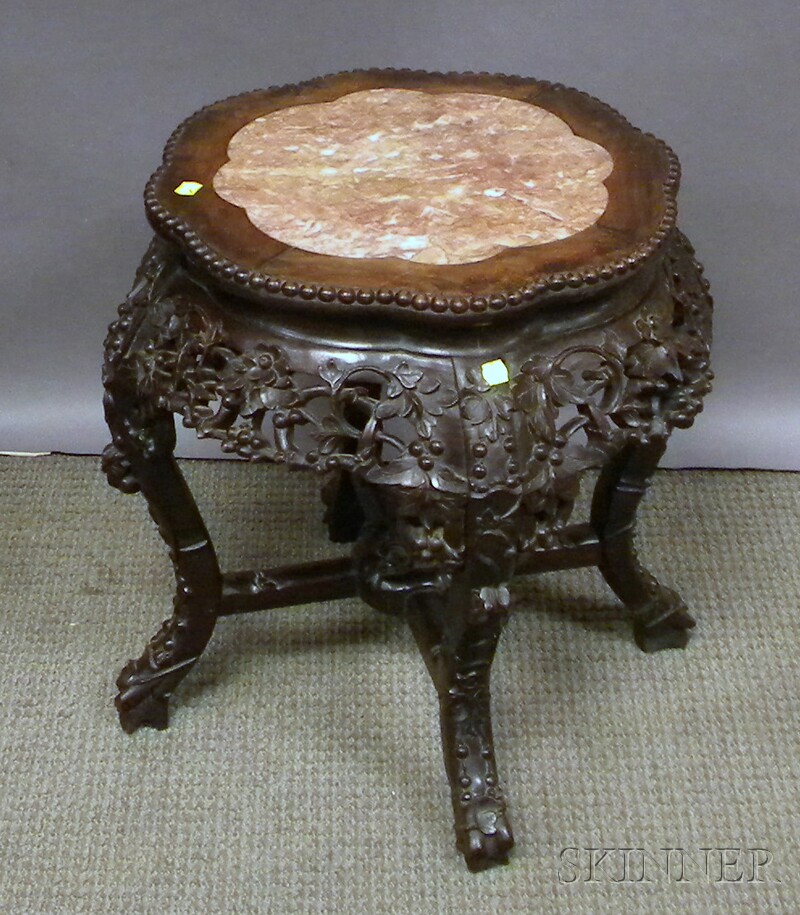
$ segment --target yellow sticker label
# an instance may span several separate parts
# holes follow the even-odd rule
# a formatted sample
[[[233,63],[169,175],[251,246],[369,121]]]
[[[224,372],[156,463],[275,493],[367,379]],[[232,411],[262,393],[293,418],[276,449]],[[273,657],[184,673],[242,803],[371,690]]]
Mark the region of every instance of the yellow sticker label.
[[[183,181],[174,189],[174,193],[183,196],[195,196],[204,185],[202,183],[195,181]]]
[[[484,379],[491,387],[509,382],[509,370],[501,358],[481,364],[481,371]]]

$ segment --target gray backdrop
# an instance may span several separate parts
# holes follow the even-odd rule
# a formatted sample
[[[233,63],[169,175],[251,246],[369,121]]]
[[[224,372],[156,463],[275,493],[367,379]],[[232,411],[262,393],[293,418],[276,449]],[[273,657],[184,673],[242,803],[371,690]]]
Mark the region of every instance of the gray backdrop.
[[[44,0],[9,0],[0,16],[0,231],[2,348],[0,362],[0,450],[97,453],[107,441],[100,406],[99,366],[104,329],[126,291],[149,237],[140,194],[174,125],[203,104],[238,92],[350,68],[384,66],[509,72],[558,81],[587,90],[618,108],[637,125],[668,140],[684,163],[680,223],[699,250],[717,300],[714,355],[717,387],[695,429],[677,433],[668,454],[671,465],[800,468],[800,406],[797,395],[798,281],[798,60],[800,5],[794,0],[585,0],[474,0],[337,2],[316,0],[190,2],[186,0]],[[183,453],[208,455],[208,451],[186,434],[181,439]]]

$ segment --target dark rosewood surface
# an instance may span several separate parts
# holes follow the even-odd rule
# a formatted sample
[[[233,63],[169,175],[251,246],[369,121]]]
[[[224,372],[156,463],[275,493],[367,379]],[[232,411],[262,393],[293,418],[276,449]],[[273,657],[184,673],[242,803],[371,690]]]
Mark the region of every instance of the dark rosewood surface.
[[[637,269],[663,244],[674,224],[679,173],[678,160],[664,142],[635,128],[609,106],[577,90],[530,79],[479,74],[437,74],[408,71],[378,70],[333,75],[303,84],[253,92],[216,103],[189,117],[168,142],[163,163],[147,185],[144,202],[153,227],[184,250],[197,270],[233,287],[241,295],[318,313],[334,302],[342,312],[407,309],[420,315],[471,321],[488,311],[496,314],[539,307],[555,291],[585,289],[614,283]],[[219,198],[211,187],[214,174],[227,160],[227,142],[246,123],[277,108],[332,100],[348,92],[381,87],[420,89],[431,92],[472,92],[496,94],[533,103],[558,115],[577,134],[606,147],[614,159],[614,170],[606,181],[609,192],[608,208],[595,225],[561,242],[509,250],[479,263],[448,266],[420,264],[396,259],[353,259],[308,253],[271,239],[253,226],[242,209]],[[173,189],[186,179],[205,185],[195,197],[176,196]]]
[[[677,169],[663,144],[636,131],[600,103],[572,90],[506,77],[407,74],[390,71],[339,75],[301,86],[244,95],[204,110],[179,131],[151,188],[157,197],[181,179],[204,179],[222,160],[227,136],[271,105],[292,104],[378,84],[491,89],[555,109],[579,130],[614,145],[622,171],[610,185],[616,242],[605,252],[602,233],[493,257],[466,279],[460,268],[327,258],[276,250],[272,259],[301,283],[293,293],[258,282],[271,242],[249,236],[236,208],[206,204],[197,212],[171,202],[172,215],[149,214],[158,231],[107,339],[104,372],[106,414],[113,439],[102,459],[110,483],[125,493],[142,492],[170,552],[177,582],[173,611],[137,660],[130,661],[119,676],[117,706],[124,730],[168,726],[168,697],[199,659],[220,617],[318,600],[359,596],[378,610],[399,615],[409,624],[438,694],[445,769],[451,786],[457,844],[472,870],[506,861],[514,841],[493,747],[489,685],[492,659],[512,604],[514,577],[549,570],[595,565],[630,611],[636,643],[645,651],[684,646],[694,622],[678,594],[657,582],[638,559],[633,541],[637,508],[673,429],[691,425],[710,386],[711,297],[688,240],[672,225]],[[173,456],[175,413],[189,427],[249,461],[281,463],[319,473],[330,539],[353,545],[350,557],[262,570],[221,572],[211,539]],[[599,470],[590,518],[571,519],[582,476]],[[232,274],[203,248],[219,241],[236,260]],[[486,381],[484,366],[500,359],[508,380]],[[415,294],[405,304],[394,283]],[[441,308],[426,289],[442,291]]]

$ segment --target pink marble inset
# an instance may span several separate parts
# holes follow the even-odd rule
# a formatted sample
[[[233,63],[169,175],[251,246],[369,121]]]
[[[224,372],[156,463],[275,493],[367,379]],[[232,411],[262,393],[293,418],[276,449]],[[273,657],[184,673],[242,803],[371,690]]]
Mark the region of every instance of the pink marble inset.
[[[241,128],[229,142],[228,160],[213,177],[214,191],[227,201],[244,208],[251,222],[263,233],[305,251],[350,258],[396,257],[431,264],[458,264],[480,261],[509,248],[542,244],[566,238],[593,225],[607,207],[608,193],[603,182],[614,166],[608,150],[575,134],[561,118],[535,105],[499,96],[463,92],[441,93],[396,89],[358,91],[331,102],[294,106],[260,117]]]

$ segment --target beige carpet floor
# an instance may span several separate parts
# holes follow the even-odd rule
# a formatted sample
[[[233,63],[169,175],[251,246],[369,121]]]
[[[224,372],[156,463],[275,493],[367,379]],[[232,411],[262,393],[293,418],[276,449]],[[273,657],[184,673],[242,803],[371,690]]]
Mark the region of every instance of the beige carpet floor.
[[[800,475],[762,472],[662,472],[656,479],[641,520],[641,554],[665,581],[679,588],[700,621],[689,649],[646,656],[634,646],[622,611],[594,569],[552,574],[515,582],[516,608],[495,661],[493,688],[497,750],[518,843],[510,866],[472,876],[456,854],[439,745],[434,691],[404,625],[352,600],[223,620],[207,653],[175,696],[170,730],[125,736],[115,720],[113,679],[126,658],[138,654],[171,605],[171,570],[140,496],[124,497],[107,488],[92,457],[0,458],[0,913],[23,913],[466,913],[704,913],[800,912],[800,651]],[[184,464],[227,569],[333,554],[324,537],[314,477],[229,461]],[[637,882],[645,854],[647,882]],[[729,861],[720,882],[720,855]]]

